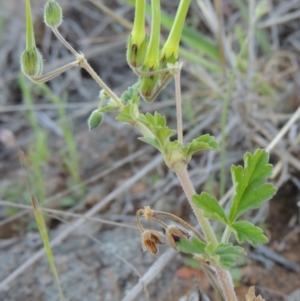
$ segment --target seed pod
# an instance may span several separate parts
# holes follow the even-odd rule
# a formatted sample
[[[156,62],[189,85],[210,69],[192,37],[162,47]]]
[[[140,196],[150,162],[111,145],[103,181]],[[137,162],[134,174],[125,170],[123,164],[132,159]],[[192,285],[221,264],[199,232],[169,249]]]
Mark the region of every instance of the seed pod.
[[[35,47],[31,49],[25,49],[23,52],[21,56],[21,68],[24,74],[28,76],[29,77],[37,77],[41,75],[43,71],[43,61],[42,56],[38,49]]]
[[[145,76],[141,76],[139,80],[140,84],[140,93],[144,99],[147,103],[151,103],[154,99],[151,99],[151,97],[155,91],[158,83],[159,75],[157,74],[155,75]],[[149,69],[144,66],[143,65],[142,71],[145,72],[154,71],[154,69],[153,67],[149,68]]]
[[[133,35],[130,35],[128,39],[127,56],[127,61],[129,65],[133,68],[138,68],[142,66],[145,60],[146,53],[148,44],[148,38],[145,34],[145,36],[141,43],[139,40],[135,40]]]
[[[146,231],[142,232],[142,243],[143,251],[149,250],[152,254],[156,255],[158,253],[157,244],[163,244],[162,238],[162,234],[160,232],[153,230],[144,230]]]
[[[94,110],[91,114],[88,120],[89,131],[99,126],[103,120],[104,116],[104,114],[103,113],[98,111],[99,110]]]
[[[182,238],[189,239],[190,236],[188,232],[176,226],[172,225],[168,227],[166,231],[166,237],[168,242],[170,246],[171,247],[176,250],[177,249],[176,244],[176,242],[179,242],[181,237]]]
[[[49,0],[46,5],[44,11],[44,21],[47,26],[51,28],[56,28],[61,25],[62,21],[62,10],[59,4],[54,0]]]

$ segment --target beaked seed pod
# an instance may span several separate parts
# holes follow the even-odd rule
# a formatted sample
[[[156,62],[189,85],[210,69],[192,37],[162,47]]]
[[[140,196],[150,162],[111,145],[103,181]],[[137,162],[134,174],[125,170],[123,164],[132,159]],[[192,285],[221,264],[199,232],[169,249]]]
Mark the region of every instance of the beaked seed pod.
[[[24,74],[28,76],[29,77],[37,77],[41,75],[43,71],[43,61],[42,56],[38,49],[35,47],[31,49],[25,49],[23,52],[21,56],[21,68]]]
[[[138,68],[142,66],[145,60],[146,53],[148,44],[148,38],[145,34],[145,37],[142,42],[136,41],[134,40],[133,35],[130,35],[128,39],[127,56],[127,61],[129,65],[133,68]]]
[[[150,103],[155,99],[151,99],[151,97],[155,91],[158,83],[159,77],[158,73],[154,75],[145,76],[141,76],[139,80],[140,84],[140,93],[145,101],[148,103]],[[149,68],[149,69],[144,66],[143,65],[142,71],[145,72],[150,72],[155,71],[154,68]]]
[[[104,114],[103,113],[98,111],[99,110],[94,110],[91,114],[88,120],[89,131],[99,126],[103,120],[104,116]]]
[[[53,28],[57,28],[62,22],[62,10],[59,4],[54,0],[49,0],[46,5],[44,11],[44,21],[47,26]]]
[[[180,237],[181,238],[189,239],[190,236],[188,232],[176,226],[172,225],[168,227],[166,231],[166,237],[169,244],[172,248],[176,250],[176,243],[180,241]]]

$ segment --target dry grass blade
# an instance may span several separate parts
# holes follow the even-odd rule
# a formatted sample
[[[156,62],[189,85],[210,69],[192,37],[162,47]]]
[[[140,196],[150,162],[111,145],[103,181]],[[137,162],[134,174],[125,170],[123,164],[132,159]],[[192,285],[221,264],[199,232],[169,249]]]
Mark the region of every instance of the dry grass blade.
[[[52,250],[49,243],[49,239],[45,222],[43,215],[43,214],[40,209],[39,206],[38,202],[34,196],[31,196],[31,199],[33,210],[41,237],[43,242],[50,268],[54,278],[55,284],[59,293],[60,299],[61,301],[65,300],[63,292],[60,283],[58,275],[54,261]]]

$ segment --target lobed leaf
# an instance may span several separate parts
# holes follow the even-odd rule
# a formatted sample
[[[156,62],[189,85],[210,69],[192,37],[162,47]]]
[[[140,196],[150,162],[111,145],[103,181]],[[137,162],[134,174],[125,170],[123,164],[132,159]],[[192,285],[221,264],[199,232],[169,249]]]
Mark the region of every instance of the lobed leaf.
[[[263,244],[268,242],[268,241],[267,237],[263,234],[263,230],[262,229],[247,221],[239,221],[232,224],[231,227],[232,230],[235,235],[236,239],[239,243],[243,243],[246,239],[251,245],[255,246],[259,244]]]
[[[134,103],[132,103],[125,106],[116,118],[116,120],[117,120],[124,123],[133,124],[138,117],[139,115],[139,113],[137,105]]]
[[[238,246],[234,246],[233,244],[229,243],[222,243],[217,246],[217,247],[214,252],[219,257],[217,261],[223,268],[228,269],[232,267],[235,263],[238,257],[243,256],[241,255],[246,255],[246,253],[244,249]]]
[[[144,124],[150,129],[154,130],[161,127],[165,127],[166,125],[166,118],[159,113],[155,111],[154,115],[150,114],[151,113],[142,114],[140,115],[139,120]]]
[[[205,192],[203,192],[199,195],[194,195],[192,198],[197,208],[202,209],[206,217],[213,219],[225,224],[229,224],[224,210],[220,205],[216,198],[212,197],[212,196]]]
[[[188,144],[187,143],[186,154],[189,159],[195,152],[206,150],[219,150],[218,144],[215,139],[215,137],[209,135],[208,133],[197,138],[192,140],[193,141]]]
[[[265,150],[259,149],[252,155],[251,153],[246,153],[244,157],[244,163],[245,167],[239,166],[232,166],[231,170],[234,187],[234,194],[232,203],[229,214],[229,218],[230,223],[234,222],[237,218],[250,209],[259,208],[262,204],[264,202],[270,199],[276,192],[276,188],[271,184],[264,184],[263,182],[271,175],[272,169],[272,165],[268,164],[269,158],[269,154]]]

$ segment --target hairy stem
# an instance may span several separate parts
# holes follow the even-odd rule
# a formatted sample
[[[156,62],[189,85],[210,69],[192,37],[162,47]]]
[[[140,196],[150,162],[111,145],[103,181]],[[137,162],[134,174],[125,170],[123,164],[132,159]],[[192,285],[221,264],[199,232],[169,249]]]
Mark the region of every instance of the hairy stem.
[[[77,57],[82,56],[82,58],[79,63],[79,65],[87,71],[91,76],[106,92],[112,99],[116,102],[120,109],[122,109],[124,106],[118,97],[107,85],[98,75],[89,64],[82,54]]]
[[[181,94],[180,75],[180,68],[174,73],[175,89],[176,108],[177,114],[177,129],[178,141],[179,143],[183,143],[183,135],[182,116],[182,107]]]
[[[192,183],[190,179],[186,168],[175,172],[178,177],[184,190],[186,195],[193,210],[201,227],[206,239],[210,242],[217,247],[218,241],[212,228],[208,220],[204,215],[202,210],[197,208],[194,204],[192,200],[192,196],[196,193]],[[229,272],[220,267],[214,267],[219,280],[225,300],[228,301],[237,301],[237,299]]]

